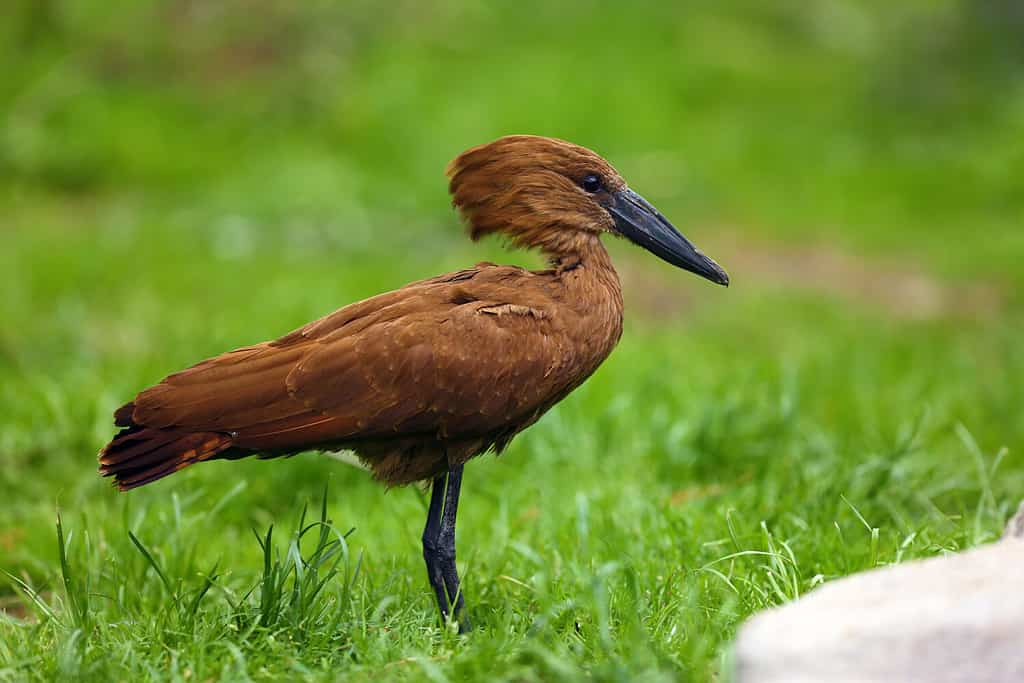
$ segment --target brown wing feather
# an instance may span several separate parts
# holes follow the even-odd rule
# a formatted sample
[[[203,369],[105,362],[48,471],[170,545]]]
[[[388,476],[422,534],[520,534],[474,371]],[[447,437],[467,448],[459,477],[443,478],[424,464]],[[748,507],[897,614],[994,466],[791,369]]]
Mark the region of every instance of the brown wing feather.
[[[564,323],[554,313],[552,279],[517,267],[484,265],[427,280],[346,307],[277,340],[229,352],[174,374],[138,395],[133,403],[119,410],[119,424],[148,428],[166,452],[170,432],[175,434],[189,454],[184,464],[216,455],[214,445],[226,457],[237,457],[238,449],[284,453],[324,445],[420,435],[465,439],[488,434],[548,406],[566,391],[567,380],[557,370],[572,361]],[[105,450],[108,461],[128,462],[149,454],[144,472],[133,472],[131,486],[155,473],[159,477],[181,468],[181,458],[161,466],[149,462],[158,448],[125,441],[119,455]],[[186,434],[203,434],[202,439],[183,439]]]

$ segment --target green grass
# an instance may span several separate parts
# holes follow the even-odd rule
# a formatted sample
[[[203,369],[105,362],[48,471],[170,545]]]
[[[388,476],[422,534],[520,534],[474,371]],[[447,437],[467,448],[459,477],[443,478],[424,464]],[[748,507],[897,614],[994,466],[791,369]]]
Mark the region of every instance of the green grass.
[[[984,14],[967,21],[969,3],[906,3],[902,16],[867,0],[816,5],[731,2],[709,9],[605,3],[517,9],[447,2],[421,16],[410,6],[267,3],[258,17],[231,1],[216,15],[190,16],[185,3],[140,3],[134,12],[111,12],[105,3],[13,2],[2,45],[0,156],[0,494],[0,680],[721,680],[728,677],[728,646],[743,618],[849,573],[993,541],[1024,490],[1024,332],[1022,87]],[[611,247],[626,277],[627,327],[622,344],[591,380],[516,441],[503,456],[479,458],[467,468],[459,524],[459,561],[474,631],[462,637],[438,623],[419,548],[427,501],[416,487],[385,491],[364,473],[311,453],[287,460],[207,463],[126,495],[96,476],[95,452],[112,435],[111,411],[137,390],[200,358],[283,333],[347,302],[482,259],[536,264],[534,258],[464,241],[447,205],[441,169],[460,149],[508,132],[551,133],[595,146],[695,241],[723,248],[734,286],[716,289],[621,243]],[[796,287],[806,254],[822,247],[840,251],[870,279],[910,271],[943,288],[951,300],[918,316],[858,294],[858,282]],[[756,257],[767,243],[772,267],[730,268],[728,253]],[[978,285],[996,293],[986,307],[958,295]],[[923,16],[935,44],[912,39]],[[941,56],[947,68],[920,75]]]
[[[28,605],[0,623],[0,675],[109,679],[308,678],[448,677],[705,679],[721,669],[724,649],[743,616],[800,595],[822,581],[886,563],[954,550],[994,539],[1024,484],[1019,446],[1023,354],[1011,321],[903,321],[813,295],[743,287],[719,291],[664,268],[664,285],[696,299],[678,320],[660,321],[634,316],[621,346],[594,378],[497,458],[484,457],[468,467],[459,530],[461,568],[476,630],[464,639],[439,629],[418,546],[426,505],[418,489],[382,490],[363,473],[311,454],[284,461],[208,463],[131,494],[118,494],[95,475],[94,452],[111,433],[110,412],[123,398],[181,364],[228,347],[280,333],[335,304],[402,282],[393,270],[424,273],[435,255],[339,270],[340,253],[311,248],[296,262],[274,249],[225,263],[204,255],[203,267],[192,267],[197,242],[176,228],[147,227],[144,238],[104,242],[104,230],[79,228],[91,247],[71,232],[19,233],[22,258],[9,265],[21,292],[5,302],[3,428],[1,485],[7,493],[3,568],[13,575],[5,605]],[[287,540],[303,506],[318,507],[326,477],[331,479],[326,514],[345,554],[339,571],[316,595],[293,596],[290,572],[301,566]],[[53,532],[60,510],[66,562]],[[307,559],[314,554],[314,530],[302,546]],[[59,234],[68,241],[64,249],[45,249]],[[269,566],[254,531],[274,552]]]

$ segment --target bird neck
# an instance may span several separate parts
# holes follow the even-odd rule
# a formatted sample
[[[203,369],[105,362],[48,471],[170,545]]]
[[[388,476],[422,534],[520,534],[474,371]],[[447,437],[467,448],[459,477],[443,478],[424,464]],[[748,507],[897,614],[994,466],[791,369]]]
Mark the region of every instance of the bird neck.
[[[608,254],[597,235],[588,235],[578,240],[576,248],[553,259],[554,270],[550,271],[559,285],[561,301],[567,310],[566,314],[574,321],[571,326],[573,335],[579,340],[581,364],[578,379],[582,381],[594,371],[618,343],[623,329],[623,301],[619,279]]]
[[[618,278],[608,253],[597,235],[586,234],[580,236],[562,250],[549,254],[552,265],[558,272],[562,273],[573,270],[581,266],[586,268],[590,273],[595,275],[607,272],[613,274],[617,283]]]
[[[574,294],[574,298],[582,304],[607,309],[609,315],[620,318],[623,307],[620,280],[607,251],[596,234],[585,234],[574,242],[573,248],[552,258],[552,263],[559,278]]]

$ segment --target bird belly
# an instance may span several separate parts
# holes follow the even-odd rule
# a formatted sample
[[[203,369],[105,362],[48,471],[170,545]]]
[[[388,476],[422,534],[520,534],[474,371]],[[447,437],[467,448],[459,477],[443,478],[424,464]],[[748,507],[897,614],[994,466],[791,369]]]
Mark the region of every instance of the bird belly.
[[[481,438],[457,441],[442,441],[432,437],[365,441],[345,446],[353,451],[363,466],[371,471],[375,479],[389,486],[399,486],[432,479],[447,472],[451,465],[460,464],[488,450],[493,443],[491,439]]]

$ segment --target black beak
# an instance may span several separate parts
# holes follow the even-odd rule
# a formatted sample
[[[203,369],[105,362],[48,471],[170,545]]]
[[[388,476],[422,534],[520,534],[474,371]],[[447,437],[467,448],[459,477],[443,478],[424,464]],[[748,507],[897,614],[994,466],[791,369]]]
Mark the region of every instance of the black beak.
[[[617,231],[626,238],[671,264],[699,275],[718,284],[728,286],[729,278],[726,272],[714,261],[706,256],[676,230],[669,221],[641,196],[629,189],[610,194],[610,204],[604,205],[614,219]]]

